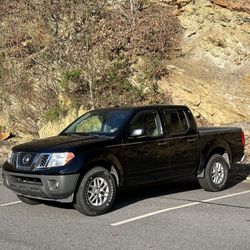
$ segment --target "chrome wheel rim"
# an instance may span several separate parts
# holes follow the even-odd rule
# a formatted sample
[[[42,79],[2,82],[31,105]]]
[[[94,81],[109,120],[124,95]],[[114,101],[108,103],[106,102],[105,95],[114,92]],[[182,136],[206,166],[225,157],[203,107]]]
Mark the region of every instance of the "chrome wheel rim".
[[[217,185],[222,183],[224,179],[225,173],[224,168],[222,164],[218,162],[215,162],[211,170],[212,179],[213,183],[217,184]]]
[[[94,177],[90,182],[87,188],[87,197],[90,204],[94,206],[101,206],[107,201],[109,193],[109,187],[107,182],[104,178],[98,177]]]

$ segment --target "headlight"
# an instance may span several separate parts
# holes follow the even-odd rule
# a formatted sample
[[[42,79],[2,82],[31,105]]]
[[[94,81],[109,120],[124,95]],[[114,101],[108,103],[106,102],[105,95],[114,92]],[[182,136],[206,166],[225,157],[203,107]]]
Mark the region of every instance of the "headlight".
[[[10,165],[11,164],[13,151],[11,150],[9,153],[7,161]]]
[[[63,153],[52,153],[51,157],[48,163],[47,168],[57,167],[66,165],[69,161],[73,159],[76,156],[72,153],[70,152],[67,152]]]

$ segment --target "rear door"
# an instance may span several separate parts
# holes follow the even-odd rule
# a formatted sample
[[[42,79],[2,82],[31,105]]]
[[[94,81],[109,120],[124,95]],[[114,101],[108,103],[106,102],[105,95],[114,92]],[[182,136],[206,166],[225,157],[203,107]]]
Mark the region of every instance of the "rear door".
[[[170,172],[172,177],[176,177],[181,176],[190,175],[194,173],[199,163],[199,139],[197,129],[194,129],[190,123],[192,115],[190,111],[186,111],[182,109],[171,109],[165,108],[163,110],[164,122],[165,120],[166,135],[168,139],[168,143],[170,155]]]

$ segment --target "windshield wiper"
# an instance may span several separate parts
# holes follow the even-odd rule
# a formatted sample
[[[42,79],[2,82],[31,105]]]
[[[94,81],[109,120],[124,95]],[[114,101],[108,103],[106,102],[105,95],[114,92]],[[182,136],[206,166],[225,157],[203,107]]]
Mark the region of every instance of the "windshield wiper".
[[[89,136],[94,137],[113,137],[111,135],[101,134],[92,133],[88,133]]]
[[[63,133],[59,135],[73,136],[87,136],[89,135],[85,133],[73,132],[69,132],[67,133]]]
[[[101,134],[95,133],[91,133],[75,132],[72,132],[68,133],[64,133],[59,135],[64,135],[69,136],[67,135],[78,136],[88,136],[93,138],[108,137],[112,137],[111,135]]]

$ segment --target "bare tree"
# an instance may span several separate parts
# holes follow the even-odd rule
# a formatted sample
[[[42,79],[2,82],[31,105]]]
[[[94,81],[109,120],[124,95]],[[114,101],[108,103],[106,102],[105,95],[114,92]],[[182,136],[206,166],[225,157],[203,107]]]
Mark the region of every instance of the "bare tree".
[[[134,16],[135,12],[135,1],[134,0],[130,0],[130,6],[132,17]]]
[[[96,78],[97,64],[96,66],[93,50],[93,37],[95,30],[95,20],[94,15],[99,14],[105,7],[107,2],[106,0],[94,1],[84,0],[85,8],[85,27],[86,31],[85,33],[86,55],[85,74],[86,74],[85,78],[86,78],[89,88],[90,100],[90,104],[91,108],[95,108],[94,95],[94,79]]]

